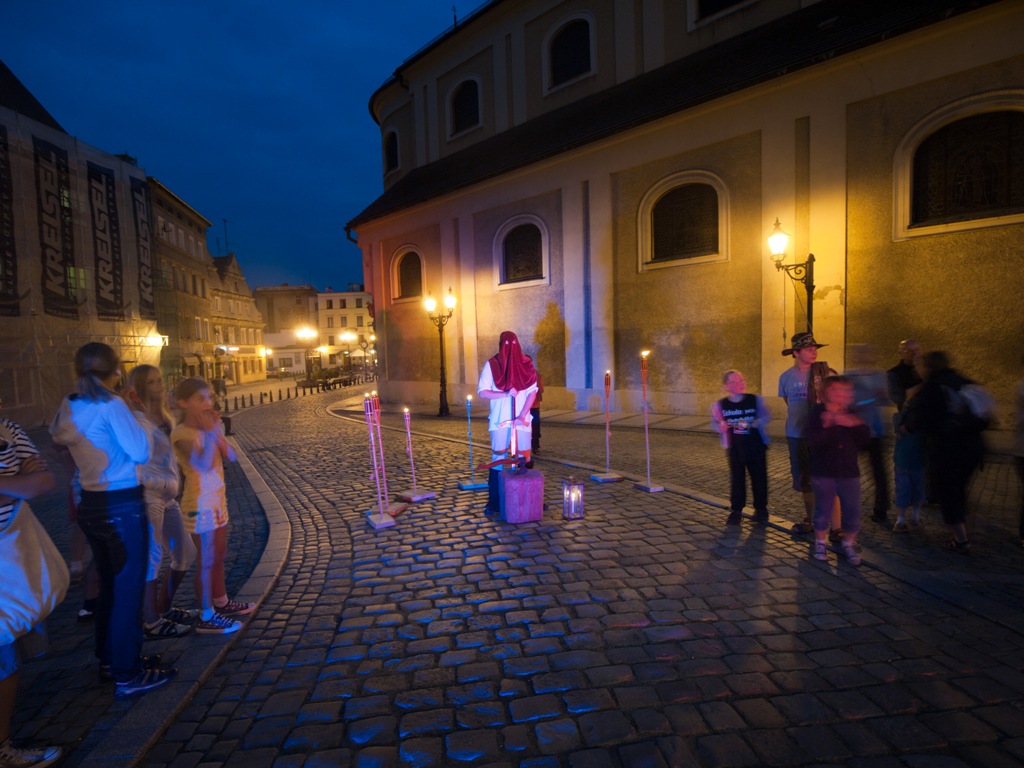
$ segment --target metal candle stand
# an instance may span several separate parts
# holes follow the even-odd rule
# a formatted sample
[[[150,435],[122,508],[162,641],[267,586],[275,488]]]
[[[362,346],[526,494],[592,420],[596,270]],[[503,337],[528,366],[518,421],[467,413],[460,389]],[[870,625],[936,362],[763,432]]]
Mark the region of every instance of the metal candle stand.
[[[364,406],[370,438],[369,442],[377,490],[379,511],[376,515],[371,510],[367,516],[368,523],[375,529],[390,527],[395,524],[393,517],[406,509],[408,505],[395,503],[388,504],[388,493],[383,443],[381,433],[379,397],[375,391],[364,397]]]
[[[602,483],[618,482],[624,479],[622,475],[610,472],[610,425],[609,404],[611,385],[611,371],[606,371],[604,383],[605,399],[605,411],[606,429],[605,433],[606,453],[606,466],[605,473],[601,474],[592,474],[591,479],[597,482]]]
[[[651,485],[650,457],[649,434],[649,404],[647,398],[648,361],[649,351],[646,350],[641,353],[641,365],[642,387],[643,396],[642,405],[644,417],[646,462],[647,468],[646,483],[635,483],[634,488],[652,493],[664,491],[664,487]]]
[[[433,498],[435,498],[435,493],[428,491],[418,491],[417,486],[411,434],[411,419],[409,409],[405,407],[404,412],[404,421],[406,430],[407,444],[406,451],[409,457],[412,483],[412,490],[400,493],[396,493],[396,498],[401,501],[413,503]]]
[[[472,396],[468,395],[466,399],[467,419],[467,432],[469,447],[469,461],[471,473],[469,481],[460,481],[457,486],[463,490],[486,490],[488,486],[487,482],[476,482],[475,475],[476,468],[473,459],[473,450],[472,427],[471,417],[472,407]]]

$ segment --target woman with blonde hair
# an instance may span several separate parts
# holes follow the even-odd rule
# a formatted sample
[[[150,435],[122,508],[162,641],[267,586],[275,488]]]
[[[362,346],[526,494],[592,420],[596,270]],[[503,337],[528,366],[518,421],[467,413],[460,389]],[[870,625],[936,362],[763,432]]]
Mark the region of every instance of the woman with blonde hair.
[[[198,618],[198,612],[172,607],[173,598],[196,554],[195,546],[185,529],[177,499],[179,491],[179,470],[170,441],[173,420],[166,406],[166,395],[162,377],[158,368],[144,364],[133,369],[129,376],[125,397],[136,419],[149,435],[152,446],[149,462],[138,465],[138,475],[144,489],[144,503],[149,526],[149,546],[143,609],[144,633],[147,638],[169,638],[186,634],[192,629],[190,622]],[[159,589],[160,566],[165,552],[170,556],[170,563],[162,594]]]

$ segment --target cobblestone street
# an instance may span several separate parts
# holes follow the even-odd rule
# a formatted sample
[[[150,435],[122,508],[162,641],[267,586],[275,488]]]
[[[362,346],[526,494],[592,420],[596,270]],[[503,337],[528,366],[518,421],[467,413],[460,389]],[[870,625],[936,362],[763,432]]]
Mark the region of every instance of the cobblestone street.
[[[482,515],[484,494],[457,488],[470,474],[465,421],[415,414],[412,422],[418,486],[437,495],[402,512],[394,528],[374,532],[363,517],[376,503],[361,403],[330,392],[233,414],[236,440],[281,507],[270,519],[268,548],[281,547],[281,572],[276,581],[258,568],[270,591],[241,634],[227,638],[185,638],[166,644],[180,665],[206,652],[200,670],[183,682],[167,715],[157,717],[160,691],[97,713],[65,707],[59,719],[71,730],[92,716],[100,733],[108,720],[155,713],[148,734],[162,734],[143,756],[76,749],[65,765],[144,765],[162,768],[365,766],[489,766],[493,768],[812,765],[891,766],[1017,766],[1024,760],[1024,669],[1021,555],[1015,528],[1016,477],[998,456],[973,485],[973,507],[983,511],[971,532],[976,554],[966,558],[937,549],[946,532],[934,510],[921,533],[900,537],[868,521],[862,535],[864,564],[855,569],[831,552],[828,564],[810,560],[807,542],[785,532],[797,515],[783,445],[770,449],[772,526],[724,526],[727,478],[721,449],[712,435],[652,429],[651,476],[667,492],[647,494],[624,483],[586,483],[586,520],[569,522],[561,518],[560,478],[604,468],[604,428],[546,420],[540,459],[549,509],[541,522],[512,526]],[[402,415],[386,413],[384,439],[391,490],[411,485]],[[639,479],[646,475],[643,430],[615,428],[612,439],[612,469]],[[232,544],[257,549],[240,516],[232,525]],[[475,461],[485,461],[486,422],[474,420]],[[23,708],[22,717],[46,723],[47,707]],[[45,659],[37,666],[41,687],[54,687]],[[99,707],[113,697],[93,683]]]

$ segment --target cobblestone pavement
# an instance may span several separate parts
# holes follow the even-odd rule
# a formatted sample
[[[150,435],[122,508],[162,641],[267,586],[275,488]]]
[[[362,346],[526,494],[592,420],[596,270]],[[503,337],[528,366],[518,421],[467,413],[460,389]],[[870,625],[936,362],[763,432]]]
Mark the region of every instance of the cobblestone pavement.
[[[827,564],[809,559],[806,541],[795,540],[777,526],[725,529],[722,509],[674,490],[708,481],[721,492],[720,461],[706,437],[658,434],[653,441],[652,478],[669,492],[647,495],[628,484],[586,484],[586,521],[566,522],[558,514],[559,479],[567,470],[546,458],[561,455],[591,465],[596,441],[603,459],[603,432],[545,423],[546,495],[551,507],[541,522],[512,526],[482,515],[482,494],[457,489],[469,473],[466,446],[456,440],[415,438],[418,487],[437,496],[402,513],[395,528],[374,532],[362,519],[374,502],[365,422],[331,417],[334,392],[241,413],[234,423],[239,443],[288,513],[293,538],[281,576],[238,640],[143,760],[144,765],[178,768],[225,766],[489,766],[496,768],[841,764],[855,766],[1012,766],[1024,760],[1021,713],[1024,702],[1020,584],[1002,524],[995,514],[976,527],[979,554],[961,559],[935,549],[937,523],[903,545],[866,531],[865,565],[855,569],[832,554]],[[404,433],[389,430],[384,437],[392,489],[408,481]],[[635,473],[640,435],[616,434],[617,470]],[[777,448],[772,460],[774,511],[789,514],[780,468]],[[456,438],[464,424],[416,419],[415,431],[440,430]],[[986,580],[998,584],[977,603],[960,602]],[[885,564],[907,559],[909,579]]]

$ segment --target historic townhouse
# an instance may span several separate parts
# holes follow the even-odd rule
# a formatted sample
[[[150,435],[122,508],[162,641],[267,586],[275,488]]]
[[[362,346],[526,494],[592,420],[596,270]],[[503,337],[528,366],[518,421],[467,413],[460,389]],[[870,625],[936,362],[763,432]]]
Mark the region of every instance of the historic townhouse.
[[[1015,304],[1024,287],[1024,3],[1008,0],[715,0],[494,0],[403,62],[371,98],[370,111],[380,127],[384,193],[348,223],[362,250],[366,288],[376,300],[376,336],[385,398],[428,402],[434,397],[439,365],[437,335],[421,304],[428,292],[439,298],[451,287],[459,302],[446,332],[449,387],[470,392],[502,329],[514,328],[544,374],[549,406],[600,408],[605,370],[612,371],[617,408],[637,410],[641,400],[640,352],[650,350],[650,400],[654,410],[699,413],[720,393],[719,372],[736,366],[768,396],[790,360],[780,355],[789,335],[808,324],[807,294],[798,270],[778,271],[766,243],[776,221],[791,236],[783,265],[813,264],[813,331],[828,346],[821,356],[842,369],[846,343],[873,342],[887,368],[903,336],[950,351],[958,367],[986,382],[1006,402],[1017,377],[1024,316]]]

